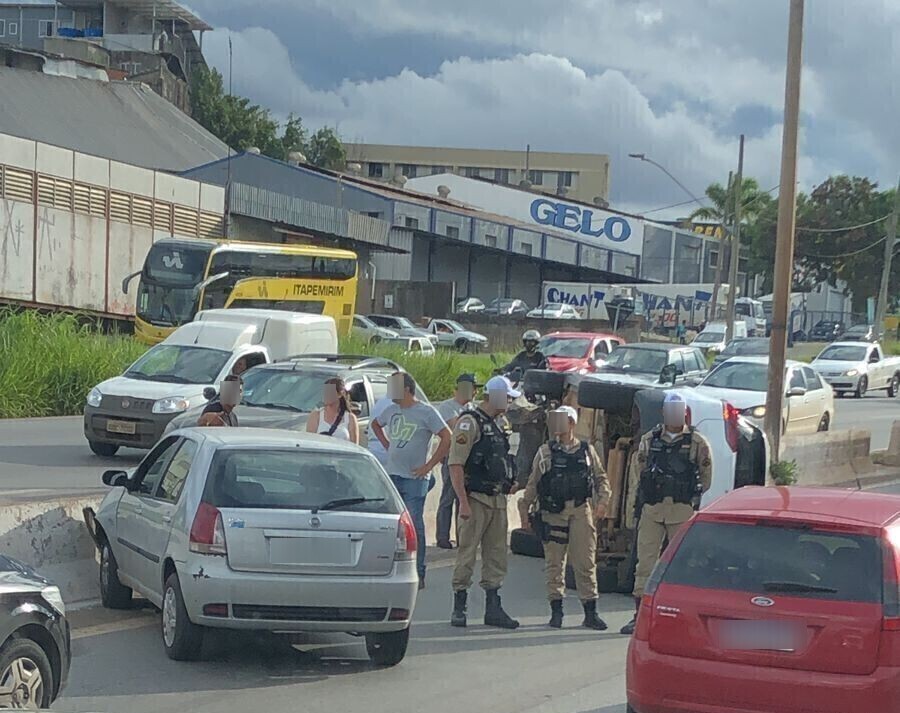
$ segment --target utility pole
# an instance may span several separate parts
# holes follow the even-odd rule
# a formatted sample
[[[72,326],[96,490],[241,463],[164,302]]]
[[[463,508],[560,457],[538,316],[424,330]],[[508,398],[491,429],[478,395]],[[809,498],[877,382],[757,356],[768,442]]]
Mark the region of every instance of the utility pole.
[[[893,210],[888,222],[883,263],[883,268],[875,315],[875,331],[880,333],[887,311],[888,291],[892,266],[893,251],[895,246],[898,221],[898,213],[900,213],[900,180],[895,194]]]
[[[729,291],[727,300],[726,319],[726,340],[730,341],[734,335],[735,306],[740,249],[740,231],[741,221],[743,169],[745,136],[741,133],[739,145],[739,155],[737,175],[734,184],[734,203],[733,226],[731,241],[731,247],[729,277]]]
[[[728,231],[727,201],[723,208],[724,211],[720,225],[721,234],[719,238],[719,247],[717,256],[711,305],[712,313],[707,312],[707,321],[715,321],[718,317],[718,300],[722,282],[722,276],[724,268],[724,261],[725,249],[727,241]],[[729,171],[728,181],[726,189],[726,197],[730,194],[733,180],[733,173]]]
[[[780,461],[783,409],[785,394],[785,369],[787,334],[789,315],[789,300],[792,286],[796,215],[796,178],[802,59],[804,0],[791,0],[790,6],[784,116],[774,278],[773,303],[765,423],[765,430],[768,437],[772,463]]]

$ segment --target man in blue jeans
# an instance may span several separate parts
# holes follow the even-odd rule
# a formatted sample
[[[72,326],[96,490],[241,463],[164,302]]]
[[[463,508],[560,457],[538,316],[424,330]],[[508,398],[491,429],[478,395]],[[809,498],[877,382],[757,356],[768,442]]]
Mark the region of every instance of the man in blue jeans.
[[[446,456],[450,448],[451,432],[437,410],[429,404],[419,401],[415,396],[416,385],[412,376],[404,372],[397,372],[389,378],[388,395],[393,401],[371,424],[373,433],[387,451],[387,462],[386,469],[404,501],[415,526],[417,538],[417,567],[420,589],[425,587],[425,537],[424,510],[427,493],[430,489],[431,472]],[[428,456],[429,448],[434,435],[441,441],[429,460]]]

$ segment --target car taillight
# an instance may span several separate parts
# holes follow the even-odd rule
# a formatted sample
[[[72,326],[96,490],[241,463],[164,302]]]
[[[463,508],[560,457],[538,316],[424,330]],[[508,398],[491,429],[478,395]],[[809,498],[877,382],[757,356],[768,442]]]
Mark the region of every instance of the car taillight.
[[[900,538],[897,532],[890,532],[883,542],[883,590],[882,594],[883,612],[883,631],[900,631],[900,561],[897,560],[900,556]]]
[[[414,525],[408,511],[404,511],[401,516],[398,525],[397,538],[394,561],[412,560],[415,556],[417,548],[417,539]]]
[[[738,451],[739,437],[738,419],[740,414],[739,410],[729,403],[723,401],[723,415],[726,441],[732,451],[736,453]]]
[[[201,554],[222,555],[227,555],[223,521],[221,514],[217,508],[207,503],[200,503],[191,528],[189,546],[190,551]]]

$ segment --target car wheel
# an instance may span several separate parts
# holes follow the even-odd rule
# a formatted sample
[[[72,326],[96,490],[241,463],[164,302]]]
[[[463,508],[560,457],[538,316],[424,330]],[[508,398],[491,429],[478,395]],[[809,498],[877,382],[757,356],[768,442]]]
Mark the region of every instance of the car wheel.
[[[817,432],[825,432],[829,431],[830,425],[830,416],[826,411],[822,416],[819,423],[817,428]]]
[[[193,624],[190,620],[186,610],[177,574],[173,573],[167,579],[164,587],[162,607],[162,633],[165,650],[168,657],[174,660],[186,661],[197,660],[200,656],[203,640],[203,627]]]
[[[119,449],[119,446],[113,444],[96,442],[94,441],[88,441],[90,449],[95,455],[103,457],[110,457],[115,456]]]
[[[131,606],[133,590],[125,586],[119,580],[117,562],[108,542],[103,540],[100,555],[100,582],[101,600],[104,607],[112,609],[126,609]]]
[[[895,374],[889,385],[888,390],[888,397],[895,397],[900,391],[900,374]]]
[[[11,638],[0,651],[0,708],[32,710],[47,709],[52,702],[54,687],[53,671],[47,654],[36,642],[26,638]]]
[[[835,391],[834,394],[837,398],[844,398],[845,394],[845,392],[841,391]]]
[[[409,627],[400,631],[365,635],[367,653],[370,659],[375,665],[385,667],[395,666],[401,662],[405,656],[408,647],[409,637]]]
[[[459,353],[467,353],[469,345],[468,341],[464,339],[460,339],[455,343],[456,348]]]
[[[370,338],[369,344],[373,346],[378,344],[382,341],[380,336],[375,335]]]
[[[566,381],[566,374],[547,370],[539,370],[529,369],[524,373],[523,385],[524,391],[528,394],[542,395],[553,400],[558,400],[562,399]]]
[[[855,398],[863,398],[867,390],[867,376],[861,376],[858,382],[857,388],[855,392]]]

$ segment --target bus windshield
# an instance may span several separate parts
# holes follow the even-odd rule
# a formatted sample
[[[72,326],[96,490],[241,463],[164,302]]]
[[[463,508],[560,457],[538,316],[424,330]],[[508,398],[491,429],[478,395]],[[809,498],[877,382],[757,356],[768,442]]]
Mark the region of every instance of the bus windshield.
[[[191,320],[196,312],[196,294],[193,286],[185,287],[177,287],[167,286],[141,279],[138,288],[138,293],[136,313],[143,320],[151,324],[159,326],[176,326]]]

